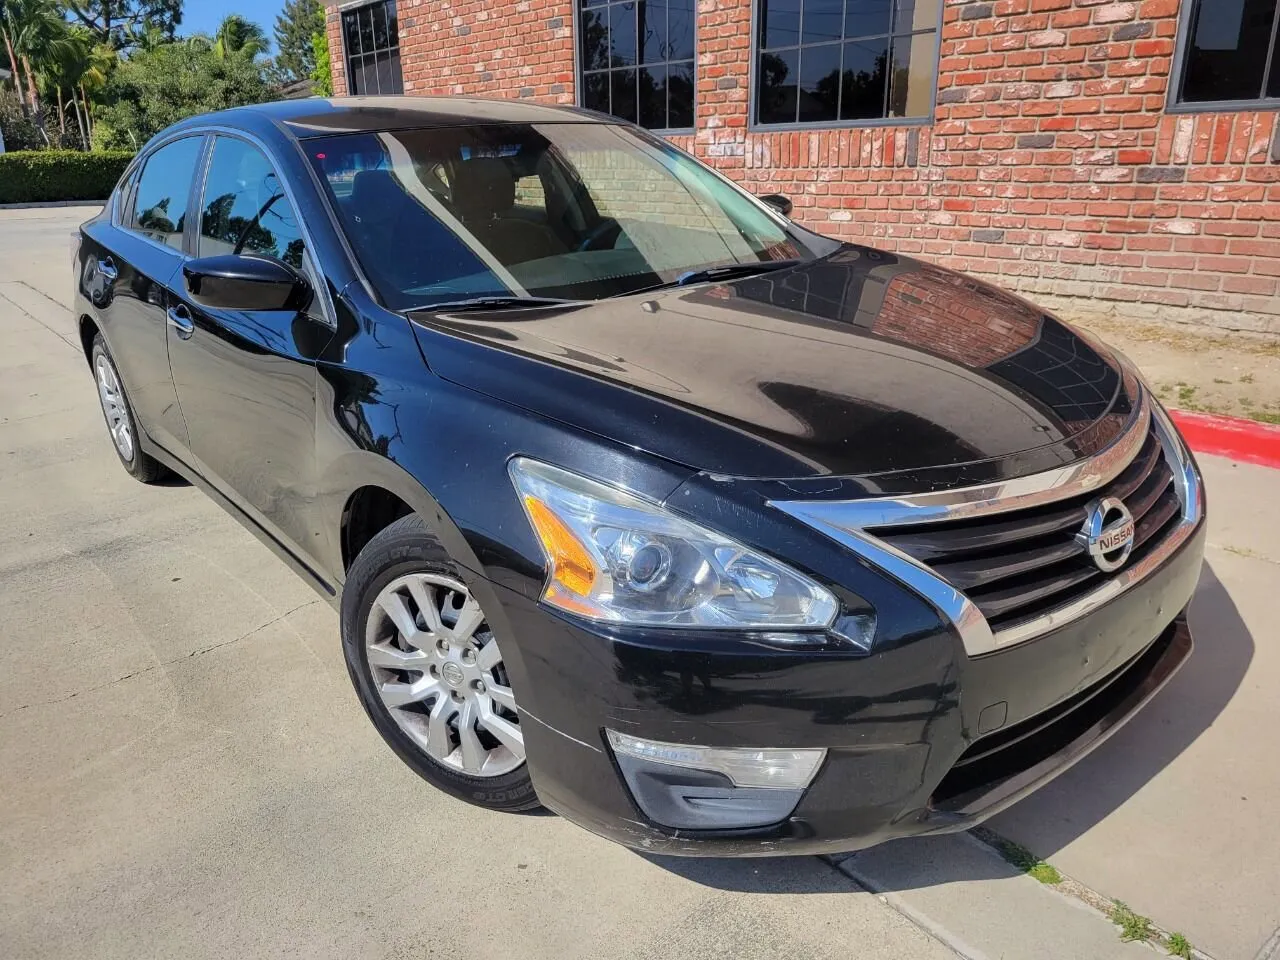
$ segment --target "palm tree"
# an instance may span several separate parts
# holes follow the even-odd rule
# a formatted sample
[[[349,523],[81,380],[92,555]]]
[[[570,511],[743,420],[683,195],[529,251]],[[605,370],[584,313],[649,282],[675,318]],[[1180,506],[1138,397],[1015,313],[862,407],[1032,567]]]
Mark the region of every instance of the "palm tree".
[[[213,41],[213,51],[219,59],[239,58],[252,60],[269,50],[269,42],[262,27],[236,14],[230,14],[223,19],[214,34]]]
[[[54,0],[4,0],[6,43],[17,56],[13,61],[16,68],[20,61],[25,78],[30,109],[43,133],[43,123],[37,86],[37,74],[32,62],[42,67],[57,56],[67,41],[69,28]]]
[[[82,144],[87,150],[91,131],[87,111],[86,84],[97,88],[105,84],[107,67],[103,52],[95,42],[95,37],[91,31],[80,25],[70,26],[65,35],[42,60],[40,71],[42,80],[47,89],[53,89],[58,103],[60,133],[66,134],[64,93],[70,93],[70,105],[73,109]],[[86,111],[83,119],[77,97],[77,91]],[[114,51],[107,47],[114,60]]]
[[[17,16],[11,8],[11,0],[0,0],[0,38],[4,43],[13,74],[14,87],[24,114],[29,110],[25,95],[21,65],[16,53],[13,42],[13,35]]]

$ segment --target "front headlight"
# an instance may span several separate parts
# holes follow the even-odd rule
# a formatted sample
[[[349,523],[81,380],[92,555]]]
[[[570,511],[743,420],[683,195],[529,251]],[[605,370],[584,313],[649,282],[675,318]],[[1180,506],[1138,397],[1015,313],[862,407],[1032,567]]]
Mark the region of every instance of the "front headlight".
[[[654,502],[550,465],[519,457],[510,462],[509,472],[548,561],[548,575],[542,598],[547,604],[595,620],[654,626],[773,630],[826,627],[833,622],[840,606],[829,591],[803,575],[720,534],[676,516]]]

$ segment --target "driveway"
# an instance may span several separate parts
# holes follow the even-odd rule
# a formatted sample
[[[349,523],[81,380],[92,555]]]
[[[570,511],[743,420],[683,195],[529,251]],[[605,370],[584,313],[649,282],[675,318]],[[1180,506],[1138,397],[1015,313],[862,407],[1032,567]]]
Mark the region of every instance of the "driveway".
[[[684,861],[642,857],[546,815],[506,816],[482,812],[429,789],[382,745],[351,693],[338,645],[336,615],[261,545],[203,496],[184,484],[144,488],[118,468],[69,314],[68,234],[90,209],[0,210],[0,636],[0,957],[630,957],[1089,958],[1150,956],[1095,913],[1016,872],[968,836],[898,843],[857,855],[838,868],[822,860]],[[1213,514],[1211,562],[1195,606],[1198,653],[1172,686],[1106,747],[993,824],[1087,885],[1121,899],[1220,958],[1253,959],[1280,922],[1280,821],[1274,815],[1280,656],[1267,602],[1277,586],[1280,474],[1216,461],[1206,463]]]

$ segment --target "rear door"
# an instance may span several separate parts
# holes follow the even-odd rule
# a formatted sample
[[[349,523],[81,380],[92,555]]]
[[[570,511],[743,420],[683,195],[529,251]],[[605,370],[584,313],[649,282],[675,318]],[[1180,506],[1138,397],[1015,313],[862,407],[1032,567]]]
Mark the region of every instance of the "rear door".
[[[97,311],[97,317],[141,429],[155,442],[181,456],[189,438],[177,401],[167,355],[166,331],[167,313],[174,305],[169,289],[180,272],[192,190],[204,143],[202,134],[165,142],[144,159],[140,171],[118,199],[114,220],[101,220],[85,229],[81,283]]]
[[[169,359],[197,470],[254,521],[300,557],[314,559],[316,533],[312,507],[315,498],[316,358],[335,333],[317,294],[307,310],[229,310],[200,307],[189,297],[180,277],[175,285],[181,322],[169,326]],[[316,292],[321,289],[294,206],[269,159],[258,146],[232,135],[219,133],[213,139],[192,238],[195,257],[246,253],[277,258],[307,276]]]

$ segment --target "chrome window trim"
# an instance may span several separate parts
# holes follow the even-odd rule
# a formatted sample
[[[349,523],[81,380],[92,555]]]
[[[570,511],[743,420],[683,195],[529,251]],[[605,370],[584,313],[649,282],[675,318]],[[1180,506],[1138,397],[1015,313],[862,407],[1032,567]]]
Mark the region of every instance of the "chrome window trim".
[[[1028,641],[1085,616],[1129,590],[1155,571],[1188,540],[1203,518],[1202,482],[1192,460],[1170,419],[1144,388],[1138,407],[1121,437],[1099,455],[1073,466],[990,485],[904,497],[843,501],[771,501],[771,505],[831,538],[928,600],[954,625],[970,658],[992,653]],[[1148,554],[1089,593],[1043,615],[994,631],[970,598],[924,564],[866,532],[870,528],[987,516],[1072,498],[1112,481],[1136,456],[1153,426],[1174,476],[1175,485],[1183,510],[1181,523]]]

